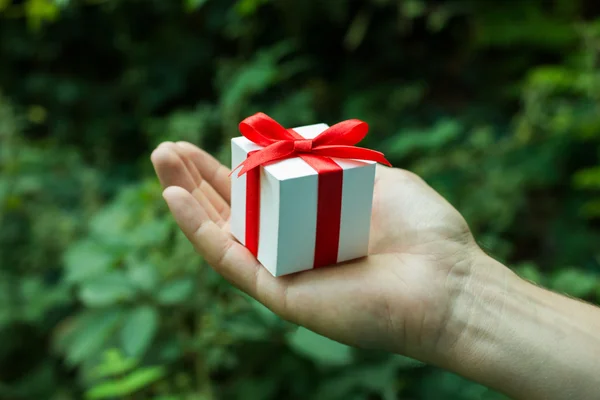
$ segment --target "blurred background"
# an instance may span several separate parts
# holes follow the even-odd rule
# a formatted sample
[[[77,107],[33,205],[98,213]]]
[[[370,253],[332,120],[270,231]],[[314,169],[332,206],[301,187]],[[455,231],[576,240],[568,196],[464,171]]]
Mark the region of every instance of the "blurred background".
[[[162,140],[186,140],[204,147],[229,164],[229,138],[238,135],[237,122],[256,111],[265,111],[288,127],[360,117],[372,126],[364,145],[384,151],[393,164],[419,173],[464,214],[482,247],[529,280],[594,303],[600,301],[600,4],[593,0],[479,1],[370,0],[286,1],[264,0],[0,0],[0,399],[153,399],[157,400],[270,399],[352,400],[433,399],[471,400],[505,398],[479,385],[403,357],[352,349],[286,323],[230,287],[205,265],[178,231],[169,215],[149,160],[150,151]]]

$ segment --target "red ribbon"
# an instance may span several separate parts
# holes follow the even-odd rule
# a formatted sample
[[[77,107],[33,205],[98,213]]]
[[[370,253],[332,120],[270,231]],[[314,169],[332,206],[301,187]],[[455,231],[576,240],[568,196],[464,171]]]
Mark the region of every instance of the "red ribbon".
[[[258,113],[245,119],[240,123],[239,128],[243,136],[263,148],[249,153],[247,158],[233,170],[243,167],[237,176],[247,174],[246,197],[246,230],[245,235],[246,247],[257,257],[258,247],[260,212],[260,171],[259,166],[287,158],[300,157],[318,172],[317,224],[314,263],[314,268],[336,263],[339,244],[343,176],[343,169],[329,157],[375,161],[386,165],[391,166],[381,152],[353,146],[365,137],[368,131],[368,126],[365,122],[354,119],[344,121],[330,127],[313,139],[306,139],[291,129],[286,129],[264,113]]]

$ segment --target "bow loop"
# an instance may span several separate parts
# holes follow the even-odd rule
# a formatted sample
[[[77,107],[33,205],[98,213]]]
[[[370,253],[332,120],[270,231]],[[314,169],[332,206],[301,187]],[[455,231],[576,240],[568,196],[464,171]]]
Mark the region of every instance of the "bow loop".
[[[272,118],[263,113],[257,113],[243,120],[239,125],[242,135],[263,148],[252,154],[232,171],[242,168],[238,175],[239,176],[254,168],[275,161],[308,153],[318,157],[333,157],[375,161],[386,165],[391,166],[382,153],[370,149],[353,147],[365,137],[368,131],[368,126],[365,122],[355,119],[347,120],[336,124],[330,127],[313,139],[305,139],[292,130],[287,130]]]
[[[281,140],[292,140],[295,138],[288,133],[286,129],[273,119],[264,113],[258,113],[243,120],[239,125],[240,133],[253,142],[261,146],[266,147],[271,144]]]
[[[326,145],[348,145],[350,146],[358,144],[367,135],[369,127],[366,122],[355,119],[351,119],[336,124],[327,129],[316,137],[314,140],[315,146]]]

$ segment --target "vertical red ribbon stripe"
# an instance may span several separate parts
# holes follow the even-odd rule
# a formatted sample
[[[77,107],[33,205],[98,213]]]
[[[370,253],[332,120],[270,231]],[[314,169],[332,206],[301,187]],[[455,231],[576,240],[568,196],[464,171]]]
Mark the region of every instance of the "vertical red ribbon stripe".
[[[343,176],[343,169],[330,158],[308,154],[298,154],[308,164],[318,173],[317,213],[315,249],[313,269],[337,263],[339,244],[342,198]],[[260,168],[255,168],[247,172],[246,195],[246,227],[245,234],[246,246],[256,257],[258,250],[260,223]],[[303,139],[303,137],[289,128],[288,132],[297,139]]]
[[[335,264],[338,256],[340,229],[342,197],[343,175],[343,169],[330,158],[326,158],[308,155],[303,155],[300,157],[318,172],[317,217],[314,268]]]
[[[260,223],[260,168],[256,168],[247,172],[246,185],[246,217],[245,240],[245,245],[256,258],[258,255],[258,247]],[[247,154],[248,157],[257,151],[252,151]]]
[[[317,156],[308,153],[298,155],[302,159],[314,169],[318,174],[317,216],[315,250],[313,268],[317,268],[337,263],[338,255],[341,215],[343,177],[343,169],[329,157]],[[303,137],[291,129],[287,130],[296,139],[303,139]]]

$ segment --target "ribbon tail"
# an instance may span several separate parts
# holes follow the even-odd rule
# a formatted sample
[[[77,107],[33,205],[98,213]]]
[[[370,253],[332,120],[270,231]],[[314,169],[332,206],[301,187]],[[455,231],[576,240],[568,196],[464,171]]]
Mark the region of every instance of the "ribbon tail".
[[[351,159],[374,161],[387,166],[392,167],[391,163],[386,159],[383,153],[370,149],[352,146],[336,145],[332,145],[330,146],[320,146],[313,149],[312,154],[323,156]]]
[[[241,163],[236,166],[236,167],[232,169],[228,175],[228,177],[231,177],[234,173],[236,171],[242,167],[244,163],[245,162],[241,162]]]
[[[238,167],[242,167],[241,171],[238,174],[238,178],[250,170],[260,166],[278,160],[289,157],[290,155],[294,154],[293,146],[293,142],[289,141],[281,141],[273,144],[261,150],[255,152],[243,161]]]

